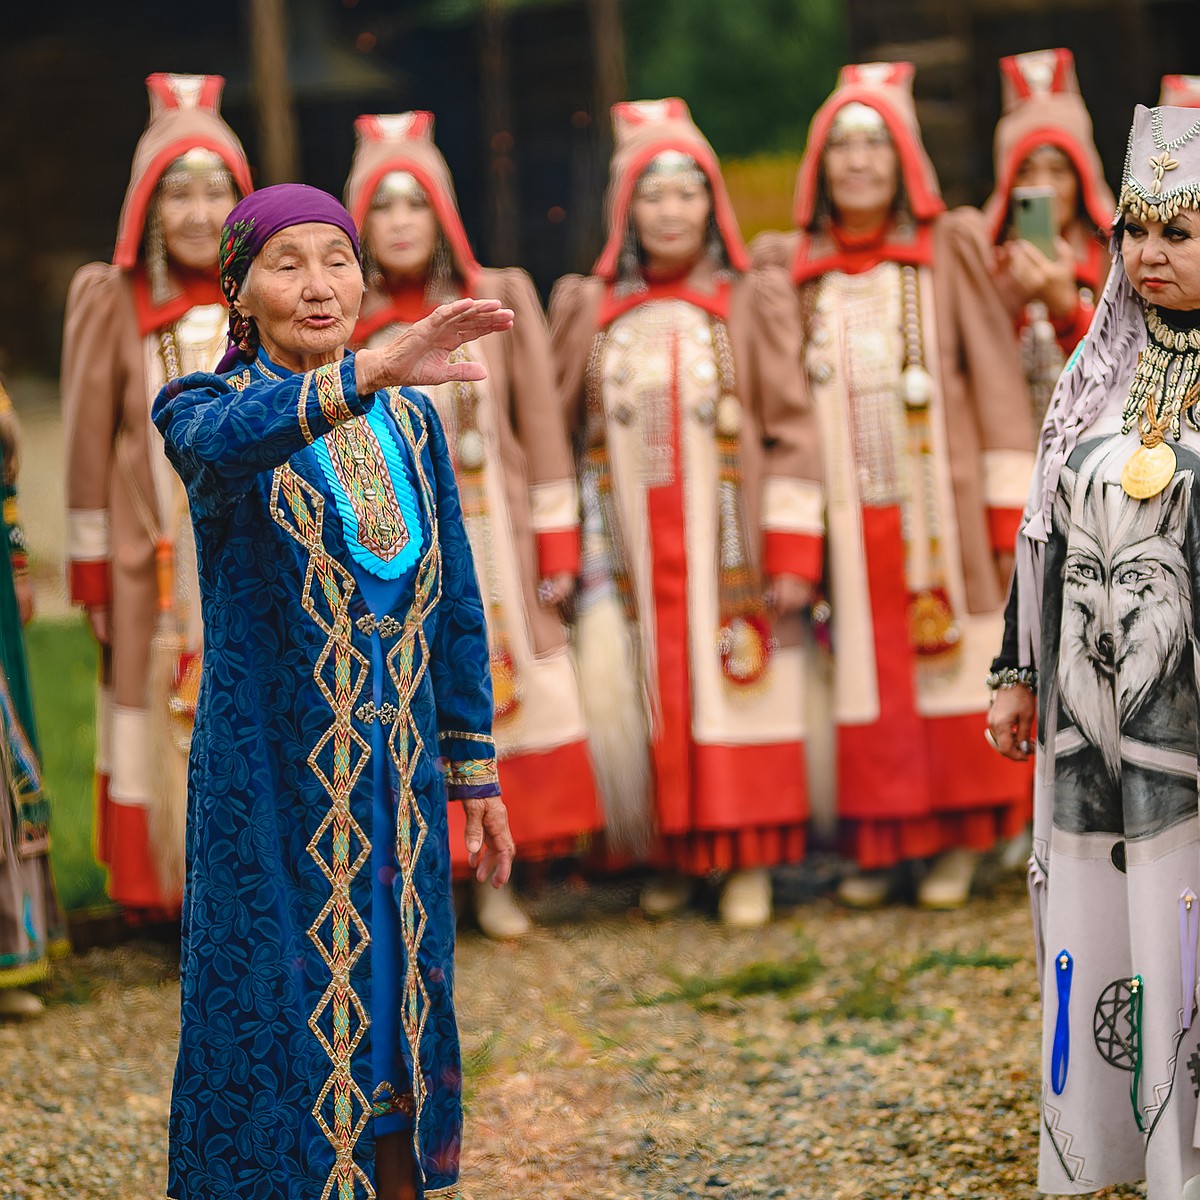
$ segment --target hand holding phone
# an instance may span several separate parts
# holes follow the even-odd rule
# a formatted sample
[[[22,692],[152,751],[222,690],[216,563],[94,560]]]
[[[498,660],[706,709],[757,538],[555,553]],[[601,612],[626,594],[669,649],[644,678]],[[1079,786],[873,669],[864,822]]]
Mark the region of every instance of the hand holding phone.
[[[1014,187],[1011,194],[1011,210],[1013,230],[1017,238],[1028,242],[1035,247],[1050,261],[1057,259],[1056,240],[1057,233],[1054,221],[1055,189],[1048,187]]]

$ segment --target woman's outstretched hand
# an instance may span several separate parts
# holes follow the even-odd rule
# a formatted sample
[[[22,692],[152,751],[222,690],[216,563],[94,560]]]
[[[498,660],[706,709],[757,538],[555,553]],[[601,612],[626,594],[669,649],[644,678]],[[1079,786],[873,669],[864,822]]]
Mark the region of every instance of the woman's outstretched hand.
[[[500,887],[509,880],[515,853],[515,847],[509,828],[506,808],[500,796],[463,800],[466,818],[465,839],[469,862],[479,882],[486,882],[490,875],[494,887]]]
[[[480,300],[466,298],[443,305],[399,334],[384,346],[360,350],[355,357],[356,387],[360,395],[393,386],[431,386],[452,381],[474,381],[486,378],[486,372],[481,364],[469,361],[451,361],[451,355],[461,346],[491,333],[512,329],[514,314],[496,299]]]

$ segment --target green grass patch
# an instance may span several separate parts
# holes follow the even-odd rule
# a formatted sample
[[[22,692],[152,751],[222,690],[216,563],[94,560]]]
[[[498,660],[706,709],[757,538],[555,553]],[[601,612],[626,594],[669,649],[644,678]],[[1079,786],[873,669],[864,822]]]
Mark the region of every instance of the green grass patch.
[[[494,1069],[496,1052],[501,1036],[498,1032],[490,1032],[479,1045],[463,1054],[463,1110],[469,1110],[478,1092],[480,1085]]]
[[[945,973],[960,967],[1003,970],[1013,966],[1019,959],[1015,956],[990,953],[981,948],[971,952],[937,950],[928,952],[912,963],[907,969],[907,975],[912,976],[931,970],[939,969]]]
[[[43,762],[44,775],[52,806],[52,863],[61,902],[68,911],[107,903],[106,874],[94,857],[94,706],[97,671],[97,648],[82,619],[67,621],[34,621],[26,628],[26,642]]]
[[[638,1000],[643,1006],[683,1001],[711,1010],[713,997],[726,996],[737,999],[766,994],[789,995],[809,985],[821,972],[823,964],[815,952],[810,949],[795,959],[752,963],[722,975],[701,974],[677,977],[675,988]]]
[[[899,994],[904,982],[888,978],[875,966],[871,966],[856,976],[848,988],[839,996],[829,1014],[829,1018],[839,1018],[888,1021],[897,1019],[904,1013]]]

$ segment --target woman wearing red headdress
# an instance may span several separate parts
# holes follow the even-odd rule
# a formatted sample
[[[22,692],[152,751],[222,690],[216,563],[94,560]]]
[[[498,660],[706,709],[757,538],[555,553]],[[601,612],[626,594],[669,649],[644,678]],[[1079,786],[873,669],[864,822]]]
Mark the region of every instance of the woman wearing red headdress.
[[[809,383],[821,428],[826,480],[827,580],[832,608],[837,795],[848,846],[861,871],[842,883],[843,900],[865,906],[884,902],[904,860],[936,859],[920,884],[919,899],[928,906],[951,907],[965,902],[980,851],[1022,828],[1030,806],[1028,772],[996,761],[978,732],[992,643],[1001,627],[1003,593],[1033,458],[1027,396],[1009,320],[969,220],[946,213],[917,125],[908,63],[845,67],[837,89],[814,117],[799,173],[794,233],[761,235],[755,245],[756,261],[787,266],[801,299]]]
[[[194,549],[185,497],[150,418],[151,402],[167,379],[214,367],[225,348],[226,314],[217,280],[219,235],[225,215],[253,185],[241,144],[219,115],[221,77],[158,74],[148,77],[151,117],[137,146],[112,264],[92,263],[78,270],[68,293],[62,363],[71,598],[84,608],[102,654],[97,718],[98,856],[109,869],[109,895],[129,912],[157,917],[177,913],[182,892],[186,762],[200,668],[201,635]]]
[[[472,253],[458,210],[449,169],[433,141],[433,115],[425,112],[360,117],[356,152],[346,189],[346,202],[362,235],[368,288],[355,338],[361,345],[382,343],[444,302],[466,296],[499,299],[516,314],[513,328],[461,349],[461,357],[476,356],[488,370],[485,381],[441,384],[428,392],[447,432],[488,622],[500,778],[511,807],[513,835],[522,859],[573,855],[600,824],[582,713],[559,607],[571,595],[579,568],[578,504],[567,432],[556,395],[548,333],[534,286],[524,271],[482,269]],[[475,882],[473,890],[479,926],[491,937],[522,936],[530,926],[508,887],[496,888]],[[456,876],[469,876],[459,809],[451,807],[451,844]]]
[[[1110,265],[1107,247],[1116,202],[1104,179],[1101,161],[1093,140],[1091,120],[1080,94],[1071,51],[1059,49],[1027,53],[1000,60],[1004,111],[995,131],[995,190],[984,206],[985,236],[996,249],[997,283],[1017,327],[1036,428],[1040,428],[1052,390],[1067,356],[1087,332]],[[1053,257],[1020,235],[1015,215],[1014,189],[1043,188],[1052,192],[1051,210],[1056,252]]]
[[[821,497],[815,429],[796,364],[799,334],[794,298],[782,271],[751,271],[712,149],[679,99],[615,106],[616,143],[608,192],[609,240],[590,278],[567,276],[556,287],[549,310],[564,406],[583,435],[584,563],[577,632],[581,686],[612,847],[644,853],[679,874],[644,892],[646,911],[664,912],[684,901],[689,876],[728,871],[721,902],[722,919],[741,926],[763,923],[771,913],[769,867],[801,857],[808,808],[803,763],[803,704],[796,618],[821,570]]]

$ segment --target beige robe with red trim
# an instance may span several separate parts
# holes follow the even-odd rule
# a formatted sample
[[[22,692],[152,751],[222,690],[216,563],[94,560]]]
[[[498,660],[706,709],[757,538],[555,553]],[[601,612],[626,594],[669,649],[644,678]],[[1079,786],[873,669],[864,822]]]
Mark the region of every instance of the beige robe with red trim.
[[[804,716],[797,620],[779,623],[777,647],[764,680],[742,691],[723,678],[718,647],[717,463],[713,424],[720,389],[707,311],[686,299],[653,296],[611,319],[600,369],[610,471],[636,603],[656,781],[655,811],[665,859],[685,871],[766,866],[801,856],[808,808],[803,756]],[[781,271],[737,275],[731,287],[727,321],[737,393],[743,412],[739,452],[748,557],[766,573],[818,577],[821,551],[821,487],[816,433],[800,373],[797,313],[789,281]],[[564,406],[573,429],[583,429],[585,377],[607,290],[602,279],[568,276],[558,282],[549,310]],[[666,622],[655,601],[672,588],[659,563],[681,557],[686,564],[686,596],[678,623]],[[679,500],[664,518],[655,492],[677,487]],[[710,269],[703,265],[690,281],[703,291],[715,291]],[[669,664],[683,661],[672,695],[661,691]]]
[[[891,661],[896,647],[881,642],[871,594],[880,573],[873,512],[866,508],[859,489],[866,486],[853,430],[854,397],[847,392],[847,353],[832,272],[800,286],[806,330],[806,360],[821,429],[827,479],[828,559],[834,618],[834,673],[832,718],[839,729],[838,811],[875,831],[856,830],[853,848],[864,868],[886,866],[897,860],[965,844],[982,845],[1019,826],[1029,804],[1026,775],[990,752],[982,737],[987,698],[984,681],[1001,625],[1006,582],[998,572],[996,554],[1011,553],[1034,458],[1027,395],[1009,319],[990,278],[988,264],[968,220],[950,213],[933,222],[932,267],[917,268],[926,366],[934,384],[928,415],[932,454],[932,492],[943,548],[944,584],[961,633],[957,650],[933,670],[911,668],[900,705],[930,742],[913,749],[912,786],[900,812],[879,801],[875,774],[888,749],[903,774],[906,733],[891,715],[893,699],[880,690],[885,667],[905,670]],[[839,276],[874,292],[883,318],[878,336],[892,338],[897,386],[904,355],[898,265],[886,262],[856,276]],[[792,264],[797,260],[799,233],[761,235],[752,248],[756,263]],[[959,801],[956,787],[1011,777]],[[913,488],[911,462],[905,487]],[[922,568],[916,555],[908,570]]]
[[[554,383],[552,360],[545,321],[533,284],[524,270],[481,269],[472,292],[479,298],[497,298],[516,315],[512,332],[490,335],[464,350],[487,368],[488,378],[474,385],[478,428],[483,438],[485,513],[465,514],[494,652],[501,643],[513,661],[518,693],[516,709],[494,725],[502,786],[519,855],[537,857],[572,854],[601,826],[577,684],[559,613],[538,602],[537,585],[542,576],[579,572],[578,503],[571,452]],[[443,423],[461,488],[465,487],[458,458],[454,384],[426,389]],[[466,872],[461,806],[451,806],[451,847],[457,871]],[[370,292],[361,315],[369,319],[387,300],[379,291]],[[389,324],[370,337],[369,344],[378,345],[394,336],[399,326]]]
[[[190,520],[150,416],[151,405],[165,378],[157,334],[139,334],[131,276],[115,267],[94,263],[79,270],[68,293],[62,368],[70,593],[74,604],[110,608],[111,645],[103,654],[97,713],[97,765],[101,791],[97,842],[100,859],[110,867],[110,895],[129,908],[176,907],[179,896],[162,896],[147,828],[147,812],[158,784],[147,697],[150,648],[159,615],[154,543],[144,511],[184,549],[190,544]],[[223,348],[226,313],[221,305],[195,307],[174,326],[184,371],[214,368]],[[199,607],[194,604],[183,632],[185,645],[199,650]]]

